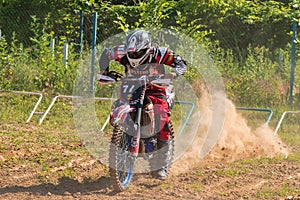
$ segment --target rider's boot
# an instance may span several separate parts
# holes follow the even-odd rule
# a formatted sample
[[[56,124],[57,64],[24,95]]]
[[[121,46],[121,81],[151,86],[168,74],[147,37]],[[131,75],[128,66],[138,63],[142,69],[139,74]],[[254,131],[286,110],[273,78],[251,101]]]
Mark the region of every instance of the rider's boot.
[[[167,178],[170,167],[172,160],[172,144],[171,140],[162,140],[158,138],[157,145],[157,151],[154,153],[157,153],[152,160],[151,162],[150,160],[150,165],[154,170],[151,172],[152,176],[159,179],[164,180]],[[155,165],[154,169],[153,166],[153,165]]]

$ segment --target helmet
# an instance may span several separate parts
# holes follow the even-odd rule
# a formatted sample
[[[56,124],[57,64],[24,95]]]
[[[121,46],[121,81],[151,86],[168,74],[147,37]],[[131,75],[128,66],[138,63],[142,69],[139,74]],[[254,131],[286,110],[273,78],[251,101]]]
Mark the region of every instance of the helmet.
[[[125,48],[126,55],[132,67],[136,67],[142,64],[146,59],[150,53],[150,49],[151,45],[150,42],[150,38],[147,32],[143,30],[136,30],[132,32],[126,37]]]

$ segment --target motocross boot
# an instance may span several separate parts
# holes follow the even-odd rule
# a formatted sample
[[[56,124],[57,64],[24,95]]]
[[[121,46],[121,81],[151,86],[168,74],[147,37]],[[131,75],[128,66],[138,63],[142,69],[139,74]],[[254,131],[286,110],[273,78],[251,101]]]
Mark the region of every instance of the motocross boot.
[[[172,160],[172,141],[170,140],[162,140],[158,138],[157,145],[157,151],[154,153],[156,153],[150,162],[150,167],[155,170],[152,171],[151,174],[153,177],[161,180],[165,180],[167,178],[170,167]]]

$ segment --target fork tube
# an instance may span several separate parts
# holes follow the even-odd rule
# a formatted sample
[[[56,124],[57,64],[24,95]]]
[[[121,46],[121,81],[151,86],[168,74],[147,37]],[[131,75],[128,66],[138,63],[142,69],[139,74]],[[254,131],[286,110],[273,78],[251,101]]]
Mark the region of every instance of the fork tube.
[[[140,127],[142,109],[144,101],[145,94],[146,88],[146,81],[144,80],[145,81],[144,84],[145,87],[143,91],[142,90],[141,98],[138,104],[137,105],[137,110],[134,127],[135,132],[131,142],[130,153],[131,151],[132,156],[137,156],[139,152],[140,138],[141,133],[140,132],[141,128]]]
[[[138,105],[134,127],[134,135],[132,139],[131,144],[130,150],[131,154],[135,157],[138,155],[139,151],[140,134],[140,126],[141,116],[141,112],[142,110],[141,105]]]

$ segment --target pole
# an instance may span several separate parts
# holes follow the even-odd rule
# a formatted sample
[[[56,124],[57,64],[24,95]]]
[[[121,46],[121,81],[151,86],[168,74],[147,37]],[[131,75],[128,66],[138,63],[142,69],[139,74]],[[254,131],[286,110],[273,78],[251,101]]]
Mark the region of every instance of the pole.
[[[83,35],[83,31],[84,27],[83,29],[84,23],[84,12],[82,9],[80,12],[80,26],[79,41],[79,53],[81,56],[82,50]]]
[[[294,73],[296,62],[295,63],[296,57],[296,43],[297,27],[297,23],[298,22],[294,21],[293,26],[292,44],[291,60],[291,64],[290,81],[290,92],[289,101],[289,105],[292,106],[293,102],[293,97],[294,81]]]
[[[97,27],[97,12],[94,12],[93,24],[93,28],[92,43],[92,54],[91,71],[91,75],[90,80],[91,90],[93,93],[94,89],[94,76],[95,64],[96,48],[96,43]]]
[[[64,65],[67,66],[68,58],[68,43],[66,43],[64,44],[63,53],[64,53],[63,62]]]
[[[53,37],[50,41],[50,51],[51,57],[54,57],[54,50],[55,44],[55,40]]]

